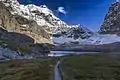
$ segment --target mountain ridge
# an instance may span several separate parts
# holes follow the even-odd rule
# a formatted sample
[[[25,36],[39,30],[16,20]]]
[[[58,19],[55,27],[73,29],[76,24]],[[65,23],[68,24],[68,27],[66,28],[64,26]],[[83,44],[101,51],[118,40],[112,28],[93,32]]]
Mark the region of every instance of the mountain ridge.
[[[120,33],[120,26],[119,28],[120,24],[120,2],[116,2],[112,4],[109,9],[108,12],[105,17],[103,23],[100,28],[99,31],[99,33],[104,34],[115,34],[119,35]]]
[[[0,8],[0,15],[1,13],[0,18],[0,26],[5,29],[6,29],[11,32],[16,32],[29,35],[29,36],[33,37],[36,41],[34,42],[39,43],[45,43],[43,42],[47,43],[51,43],[50,40],[50,36],[42,27],[38,26],[36,22],[34,21],[32,21],[18,15],[13,15],[10,13],[11,7],[7,7],[1,2],[0,1],[1,8],[0,6],[1,10]]]
[[[29,20],[31,20],[36,21],[39,26],[43,26],[44,29],[51,33],[54,33],[63,32],[70,28],[75,26],[75,27],[78,25],[68,25],[63,21],[61,20],[57,17],[56,17],[52,11],[53,10],[51,10],[45,5],[38,6],[31,4],[26,5],[20,4],[19,3],[17,0],[7,0],[8,2],[3,1],[3,2],[6,6],[10,6],[13,10],[11,12],[13,15],[17,15],[16,14],[21,16]]]

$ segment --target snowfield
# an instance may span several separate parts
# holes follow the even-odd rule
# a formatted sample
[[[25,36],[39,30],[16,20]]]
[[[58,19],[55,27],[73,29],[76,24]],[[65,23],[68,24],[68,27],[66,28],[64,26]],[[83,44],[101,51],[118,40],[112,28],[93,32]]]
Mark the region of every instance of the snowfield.
[[[105,35],[100,35],[89,37],[91,38],[87,40],[92,40],[92,44],[97,44],[95,45],[103,44],[107,44],[116,42],[120,42],[120,37],[116,35],[107,34]]]
[[[73,44],[73,42],[77,42],[81,45],[88,45],[95,44],[93,45],[107,44],[116,42],[120,42],[120,37],[116,35],[112,35],[108,34],[105,35],[95,34],[88,39],[80,39],[82,38],[76,39],[76,40],[72,38],[68,38],[65,36],[58,37],[54,37],[52,38],[54,43],[59,44],[63,44],[68,43],[69,45],[72,41]]]

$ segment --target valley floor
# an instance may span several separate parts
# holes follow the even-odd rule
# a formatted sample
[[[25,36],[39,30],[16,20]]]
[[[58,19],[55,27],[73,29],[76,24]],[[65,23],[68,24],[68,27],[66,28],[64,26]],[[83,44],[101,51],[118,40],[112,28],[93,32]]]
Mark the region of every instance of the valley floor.
[[[0,80],[52,80],[56,79],[57,80],[55,77],[55,69],[57,69],[59,73],[59,76],[61,76],[62,80],[120,80],[120,54],[118,53],[112,53],[104,54],[100,53],[102,54],[92,54],[84,55],[86,54],[78,55],[73,55],[61,57],[59,64],[57,64],[57,62],[58,58],[49,58],[45,59],[29,60],[19,60],[1,61],[0,64]],[[55,68],[55,66],[59,66],[57,67]],[[57,71],[56,73],[58,74]]]
[[[120,80],[120,54],[116,55],[111,54],[111,55],[108,56],[108,54],[106,55],[100,55],[97,54],[93,55],[87,55],[75,56],[63,57],[65,58],[61,61],[60,68],[62,72],[63,80]]]
[[[0,80],[53,80],[53,71],[55,63],[55,60],[53,59],[49,59],[45,60],[18,60],[6,61],[0,62]]]

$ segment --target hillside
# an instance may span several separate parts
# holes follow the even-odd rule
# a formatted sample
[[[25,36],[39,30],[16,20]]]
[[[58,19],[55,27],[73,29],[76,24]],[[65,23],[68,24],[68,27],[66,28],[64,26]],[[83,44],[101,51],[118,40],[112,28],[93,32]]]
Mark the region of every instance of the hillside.
[[[63,80],[119,80],[120,78],[120,60],[119,62],[120,56],[119,58],[120,54],[119,53],[115,55],[115,53],[111,54],[107,53],[109,54],[105,54],[105,53],[103,54],[97,54],[91,55],[93,54],[86,55],[82,55],[78,56],[77,54],[77,56],[73,55],[73,56],[64,57],[61,62],[60,67],[62,74],[62,76]]]
[[[15,14],[16,15],[11,14],[10,10],[11,11],[14,10],[10,7],[12,6],[7,6],[2,2],[0,2],[0,7],[1,5],[0,10],[0,27],[1,27],[9,31],[10,32],[15,32],[28,35],[28,36],[32,37],[35,41],[37,43],[51,43],[50,39],[50,35],[40,26],[34,21],[33,20],[29,20],[19,15]]]
[[[38,25],[45,29],[47,32],[51,33],[51,34],[65,31],[71,27],[73,26],[77,26],[75,25],[70,26],[68,25],[63,21],[56,17],[52,11],[53,10],[51,10],[45,5],[37,6],[33,4],[24,5],[19,3],[17,0],[9,0],[5,1],[7,0],[2,0],[2,1],[5,6],[10,8],[10,13],[13,15],[18,15],[26,19],[31,21],[31,20],[36,22],[37,24]]]
[[[105,17],[104,21],[100,28],[99,33],[104,34],[115,34],[119,35],[120,33],[120,2],[116,2],[114,3],[110,6],[110,7],[108,12]]]
[[[44,60],[38,59],[40,60],[20,60],[10,61],[6,61],[0,62],[0,80],[53,80],[53,77],[54,73],[53,75],[54,66],[56,62],[55,63],[55,59],[50,59]]]

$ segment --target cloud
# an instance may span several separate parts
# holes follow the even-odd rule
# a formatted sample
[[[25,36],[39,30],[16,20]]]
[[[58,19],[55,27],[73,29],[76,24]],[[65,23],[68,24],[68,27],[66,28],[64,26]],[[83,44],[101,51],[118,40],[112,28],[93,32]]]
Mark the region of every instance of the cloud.
[[[64,7],[58,7],[58,12],[65,14],[68,13],[66,12]]]
[[[116,0],[116,2],[120,2],[119,0]]]

